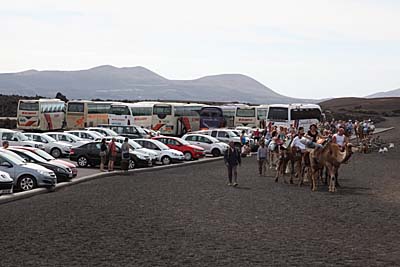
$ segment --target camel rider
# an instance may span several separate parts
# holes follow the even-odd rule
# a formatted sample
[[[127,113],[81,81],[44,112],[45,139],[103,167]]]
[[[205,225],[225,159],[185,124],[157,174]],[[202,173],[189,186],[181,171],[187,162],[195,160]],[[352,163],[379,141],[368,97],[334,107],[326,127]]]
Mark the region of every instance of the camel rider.
[[[298,133],[294,138],[292,143],[292,147],[295,147],[296,149],[301,151],[302,153],[305,152],[306,148],[306,145],[301,140],[303,139],[304,135],[304,129],[303,127],[299,127]]]
[[[315,124],[311,124],[309,130],[305,136],[305,137],[303,141],[308,148],[322,148],[322,145],[317,143],[317,139],[320,138],[322,138],[322,135],[318,132],[317,127]]]
[[[341,151],[344,151],[346,144],[348,143],[348,139],[345,135],[345,129],[343,128],[339,128],[338,133],[334,134],[333,137],[332,142],[335,143],[340,147]]]

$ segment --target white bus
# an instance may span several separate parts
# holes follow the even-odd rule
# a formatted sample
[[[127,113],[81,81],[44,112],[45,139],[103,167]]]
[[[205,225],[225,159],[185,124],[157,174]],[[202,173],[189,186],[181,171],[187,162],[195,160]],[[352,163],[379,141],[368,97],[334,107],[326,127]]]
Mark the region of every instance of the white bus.
[[[266,123],[268,112],[269,105],[260,105],[256,107],[256,128],[265,129],[266,125]]]
[[[200,111],[205,105],[202,104],[192,103],[187,104],[183,103],[159,103],[154,105],[153,112],[153,130],[158,131],[164,135],[169,135],[180,136],[188,132],[194,131],[198,131],[200,128]]]
[[[28,130],[44,131],[53,130],[58,130],[63,128],[65,124],[65,103],[58,99],[40,99],[36,100],[19,100],[17,114],[17,129]]]
[[[108,124],[108,114],[111,106],[113,102],[92,101],[86,100],[72,100],[67,103],[66,120],[68,130],[69,129],[82,129],[88,127],[94,127],[100,124]]]
[[[319,122],[322,116],[322,112],[320,106],[315,104],[274,104],[269,106],[267,118],[267,125],[272,123],[277,126],[289,127],[292,126],[296,128],[303,127],[307,130],[311,124],[315,124]]]
[[[257,126],[256,115],[256,107],[254,106],[249,106],[246,105],[242,106],[237,106],[234,121],[234,126],[236,127],[238,126],[255,127]]]
[[[109,118],[109,124],[113,125],[124,126],[134,125],[143,127],[149,129],[152,127],[152,123],[153,107],[157,102],[138,102],[136,103],[119,103],[111,105],[108,118]]]

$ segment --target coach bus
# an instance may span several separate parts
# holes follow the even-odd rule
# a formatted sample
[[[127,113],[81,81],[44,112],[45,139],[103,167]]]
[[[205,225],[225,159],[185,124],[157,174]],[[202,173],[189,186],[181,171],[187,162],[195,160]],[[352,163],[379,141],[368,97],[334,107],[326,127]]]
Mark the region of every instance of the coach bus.
[[[289,127],[291,126],[296,128],[301,127],[308,129],[311,124],[316,124],[321,120],[322,116],[322,112],[320,106],[315,104],[274,104],[269,106],[267,117],[267,124],[272,124],[279,126]]]
[[[17,128],[20,129],[30,131],[28,130],[37,131],[59,130],[63,128],[65,124],[65,102],[58,99],[39,99],[37,100],[19,100],[17,112]]]
[[[200,129],[207,129],[220,128],[225,127],[225,121],[222,108],[217,106],[206,106],[201,108],[200,113]]]
[[[257,122],[256,119],[256,107],[254,106],[250,106],[244,105],[242,106],[237,106],[234,121],[234,125],[235,127],[240,126],[252,127],[256,127]]]
[[[91,101],[87,100],[72,100],[67,103],[66,117],[67,129],[81,129],[87,127],[94,127],[100,124],[108,124],[108,115],[110,107],[113,102]]]
[[[111,105],[109,116],[109,124],[114,125],[124,126],[135,125],[143,127],[149,130],[152,126],[153,107],[157,102],[138,102],[136,103],[119,103]]]
[[[159,134],[167,135],[180,136],[188,132],[200,130],[200,111],[206,105],[194,103],[185,104],[183,103],[159,103],[154,105],[153,110],[153,130],[161,132]]]
[[[260,105],[256,107],[256,128],[264,129],[266,126],[266,122],[267,118],[268,110],[269,105]]]

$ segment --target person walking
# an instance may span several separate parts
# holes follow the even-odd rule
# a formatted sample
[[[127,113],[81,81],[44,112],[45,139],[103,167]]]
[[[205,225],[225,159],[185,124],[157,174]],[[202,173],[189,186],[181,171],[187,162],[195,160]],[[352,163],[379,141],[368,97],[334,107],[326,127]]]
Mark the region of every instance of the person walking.
[[[228,177],[229,183],[228,181],[228,186],[232,186],[233,185],[234,187],[238,186],[237,179],[237,168],[238,164],[239,166],[241,165],[241,161],[240,152],[235,146],[233,141],[229,141],[229,149],[226,150],[224,154],[224,160],[226,167],[227,165],[228,173]],[[234,183],[232,185],[232,174],[234,179]]]
[[[257,151],[257,158],[259,170],[259,176],[266,176],[266,169],[268,148],[266,147],[264,142],[261,142],[259,147]]]
[[[108,149],[106,144],[106,140],[104,137],[101,142],[100,151],[99,155],[101,160],[100,167],[100,171],[103,172],[104,172],[104,168],[106,160],[107,155],[107,151]]]
[[[127,172],[129,168],[129,162],[130,158],[129,149],[130,151],[129,142],[129,138],[126,137],[121,147],[121,167],[122,171]]]
[[[115,138],[112,138],[112,141],[109,143],[108,148],[109,154],[108,171],[110,172],[114,170],[114,165],[116,158],[117,154],[116,143],[115,144],[116,140]]]

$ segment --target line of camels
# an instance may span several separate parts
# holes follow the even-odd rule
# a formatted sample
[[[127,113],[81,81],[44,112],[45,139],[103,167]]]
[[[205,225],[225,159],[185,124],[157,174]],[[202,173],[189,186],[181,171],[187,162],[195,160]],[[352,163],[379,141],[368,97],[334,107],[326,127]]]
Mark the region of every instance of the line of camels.
[[[299,186],[304,185],[304,178],[307,176],[311,181],[311,190],[316,192],[319,180],[329,185],[329,192],[336,192],[336,187],[340,186],[338,182],[338,171],[341,165],[348,162],[353,153],[351,144],[347,144],[344,149],[344,151],[341,151],[340,147],[329,139],[325,140],[320,138],[319,143],[323,143],[323,147],[318,150],[314,149],[309,149],[304,153],[299,153],[296,148],[289,146],[285,148],[281,145],[277,150],[269,152],[269,165],[271,169],[274,162],[276,165],[276,169],[275,182],[278,182],[279,178],[283,178],[284,183],[288,183],[286,179],[286,170],[289,164],[290,168],[290,183],[293,184],[293,178],[297,177]],[[322,178],[325,171],[325,179]]]

